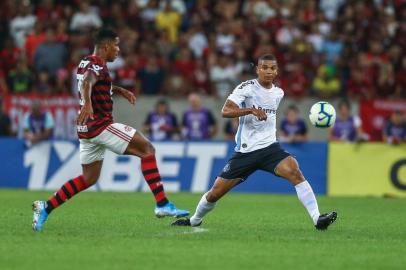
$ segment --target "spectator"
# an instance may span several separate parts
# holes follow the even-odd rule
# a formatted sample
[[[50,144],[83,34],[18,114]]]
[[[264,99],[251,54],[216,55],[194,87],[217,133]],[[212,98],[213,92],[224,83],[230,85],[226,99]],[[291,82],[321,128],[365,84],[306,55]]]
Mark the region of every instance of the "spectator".
[[[397,145],[398,144],[402,143],[406,143],[406,122],[403,115],[402,111],[394,111],[391,115],[387,122],[383,131],[383,141],[389,144]]]
[[[210,76],[216,96],[223,98],[227,97],[235,85],[237,81],[238,77],[242,71],[242,67],[238,65],[233,65],[231,58],[221,53],[218,58],[217,62],[214,63],[210,69]]]
[[[47,112],[43,112],[41,108],[41,102],[38,100],[33,101],[31,111],[25,114],[23,123],[24,137],[26,141],[26,146],[30,147],[44,140],[50,139],[52,136],[54,125],[53,119],[51,113]]]
[[[326,55],[327,64],[332,65],[336,64],[343,50],[343,45],[342,41],[338,38],[338,34],[337,34],[334,29],[330,34],[329,38],[324,41],[323,45],[322,50]]]
[[[361,127],[361,119],[356,115],[351,115],[351,108],[350,104],[348,100],[341,100],[338,105],[338,114],[335,123],[333,127],[329,129],[329,141],[350,141],[352,142],[361,140],[366,139]]]
[[[201,58],[203,55],[205,49],[207,49],[208,45],[208,40],[206,36],[203,31],[202,26],[198,25],[194,27],[192,25],[191,34],[191,35],[188,42],[189,49],[193,51],[194,56],[197,58]]]
[[[150,25],[157,20],[156,19],[156,18],[159,11],[159,1],[157,0],[150,0],[146,1],[147,5],[143,7],[143,9],[140,15],[143,20]]]
[[[173,67],[172,68],[182,76],[182,77],[190,82],[193,80],[194,72],[196,67],[195,65],[195,61],[193,60],[192,53],[188,48],[181,48],[179,52],[177,58],[173,63]]]
[[[239,127],[239,118],[232,118],[227,120],[225,125],[224,128],[224,139],[227,140],[234,140]]]
[[[295,39],[299,37],[300,33],[299,29],[296,27],[292,20],[293,19],[286,19],[284,25],[277,31],[276,36],[276,40],[280,46],[284,46],[283,47],[291,45]]]
[[[323,11],[326,17],[330,20],[335,20],[337,16],[337,13],[340,7],[344,4],[345,0],[320,0],[319,4],[319,8]]]
[[[0,57],[1,61],[0,62],[0,66],[6,75],[7,75],[9,71],[15,67],[18,60],[22,54],[22,50],[16,47],[13,41],[14,40],[7,38],[4,43],[4,47],[0,52]]]
[[[148,133],[150,139],[155,141],[170,140],[175,138],[179,131],[177,119],[175,115],[169,111],[169,105],[165,99],[160,99],[156,105],[155,111],[149,113],[144,123],[144,132]]]
[[[161,92],[162,83],[164,79],[165,75],[164,69],[159,66],[157,57],[152,56],[148,58],[147,63],[145,67],[139,71],[139,76],[138,76],[141,87],[142,94],[149,95],[155,95]]]
[[[25,40],[25,46],[24,44],[26,54],[28,59],[28,63],[29,61],[30,65],[33,61],[34,54],[39,45],[46,40],[46,34],[44,30],[43,23],[39,21],[37,21],[34,26],[34,28],[32,32],[28,34]]]
[[[42,72],[46,72],[52,77],[54,77],[59,69],[63,69],[66,68],[68,52],[63,43],[56,41],[55,31],[50,27],[46,32],[47,36],[45,41],[40,45],[38,47],[34,55],[34,63],[37,71]]]
[[[190,140],[202,140],[209,139],[213,138],[217,131],[217,126],[216,121],[212,114],[208,109],[203,107],[201,103],[201,97],[197,94],[189,94],[189,102],[190,106],[188,110],[184,112],[183,116],[182,125],[182,133],[184,138]]]
[[[317,78],[316,76],[314,80],[312,87],[317,96],[324,99],[325,98],[329,98],[334,97],[339,95],[341,88],[341,84],[339,80],[335,75],[335,67],[323,65],[319,67]]]
[[[18,94],[31,92],[33,81],[33,75],[29,68],[28,67],[25,57],[22,57],[18,60],[16,68],[10,71],[7,79],[11,93]]]
[[[373,84],[371,80],[371,78],[367,78],[363,72],[361,68],[353,68],[350,74],[350,78],[347,83],[347,94],[349,98],[361,100],[369,99],[373,97]]]
[[[287,95],[292,97],[299,98],[306,96],[308,93],[308,89],[309,85],[308,76],[306,76],[303,66],[301,63],[290,64],[290,69],[288,73],[283,76],[281,80],[282,86],[282,87]]]
[[[126,89],[134,89],[134,88],[136,84],[136,64],[137,60],[135,55],[130,55],[125,59],[125,63],[123,67],[119,68],[117,71],[116,80],[117,78],[118,85]]]
[[[298,107],[294,105],[290,105],[287,110],[284,117],[281,122],[281,129],[280,140],[285,142],[294,143],[302,142],[307,141],[307,128],[305,123],[303,119],[299,117],[299,111]]]
[[[98,14],[95,12],[91,10],[90,5],[88,1],[85,0],[80,2],[79,6],[80,10],[74,14],[71,21],[70,28],[72,30],[81,31],[85,31],[90,30],[95,28],[99,28],[102,26],[102,22]]]
[[[193,79],[193,86],[195,90],[195,92],[200,93],[206,95],[210,95],[212,91],[208,71],[205,63],[203,59],[197,59],[196,62],[196,69],[194,70]]]
[[[35,91],[41,94],[51,94],[52,92],[52,85],[50,77],[48,73],[46,72],[40,72],[38,75],[38,81],[36,86]]]
[[[13,18],[10,22],[10,33],[14,40],[14,41],[18,48],[22,48],[24,47],[26,35],[32,31],[34,27],[36,20],[36,16],[32,12],[32,7],[29,1],[22,1],[22,5],[18,8],[19,12],[17,16]]]
[[[230,30],[230,23],[228,22],[223,22],[218,25],[218,28],[216,38],[216,49],[218,50],[222,53],[226,55],[230,55],[234,52],[234,48],[233,45],[235,40],[235,36],[234,35]]]
[[[61,72],[48,67],[50,62],[60,61],[54,54],[58,49],[48,46],[35,61],[31,61],[46,35],[40,26],[45,23],[57,29],[55,38],[60,45],[64,44],[68,49],[64,55],[71,57],[62,61],[57,68],[72,71],[77,64],[75,58],[88,54],[91,34],[87,31],[107,24],[119,29],[122,58],[108,65],[113,76],[121,70],[127,57],[135,54],[139,56],[136,72],[144,70],[151,55],[159,56],[159,74],[147,74],[149,82],[142,78],[147,94],[161,93],[163,80],[172,82],[169,89],[179,95],[196,92],[226,97],[228,89],[222,87],[229,82],[211,75],[224,74],[231,69],[237,68],[225,78],[234,80],[233,76],[247,73],[246,67],[259,55],[269,52],[275,53],[281,67],[279,78],[286,95],[298,99],[309,94],[325,98],[336,97],[344,89],[349,98],[366,99],[380,98],[389,99],[401,99],[406,97],[404,58],[406,54],[406,30],[404,1],[346,1],[342,0],[282,1],[253,0],[249,1],[209,1],[199,0],[195,1],[175,0],[167,1],[147,0],[121,1],[47,1],[40,1],[7,1],[2,1],[1,20],[4,31],[0,31],[0,68],[1,72],[0,87],[3,94],[6,90],[4,86],[11,70],[15,70],[21,53],[28,54],[28,69],[33,70],[40,63],[48,63],[46,68],[38,71],[48,73],[50,82],[62,86],[62,76],[54,77]],[[175,56],[187,46],[193,53],[193,57],[181,64]],[[321,64],[327,72],[334,65],[334,75],[327,80],[316,73]],[[225,67],[213,59],[218,51],[230,57]],[[192,74],[192,79],[185,80],[185,70]],[[34,81],[34,88],[38,89],[43,80]],[[206,85],[210,76],[212,81],[213,91]],[[115,76],[115,83],[122,81],[124,77]],[[72,84],[69,79],[68,88],[74,89],[76,82]],[[313,85],[315,91],[309,93],[309,85]],[[193,72],[186,67],[194,65]],[[97,3],[97,7],[88,3]]]
[[[1,98],[0,101],[0,137],[7,136],[12,136],[11,122],[10,118],[3,110],[3,102]]]
[[[165,86],[162,90],[161,93],[164,95],[176,98],[187,96],[191,89],[189,81],[184,79],[179,73],[175,71],[171,71],[170,73],[165,76],[164,85]]]
[[[157,13],[156,20],[156,25],[157,29],[163,30],[168,32],[169,36],[169,40],[174,43],[178,40],[178,29],[180,25],[181,21],[181,17],[179,13],[176,11],[172,9],[171,3],[172,2],[167,0],[166,2],[165,0],[165,6],[163,10]]]

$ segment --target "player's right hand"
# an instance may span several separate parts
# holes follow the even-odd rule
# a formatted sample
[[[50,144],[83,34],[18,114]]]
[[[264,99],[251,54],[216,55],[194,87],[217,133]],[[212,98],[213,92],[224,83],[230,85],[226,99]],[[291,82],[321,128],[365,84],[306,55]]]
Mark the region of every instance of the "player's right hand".
[[[267,114],[262,110],[254,108],[252,108],[252,114],[257,117],[257,119],[261,121],[265,121],[267,118]]]
[[[84,104],[80,111],[77,122],[79,126],[84,126],[89,118],[93,120],[94,119],[92,106],[87,104]]]

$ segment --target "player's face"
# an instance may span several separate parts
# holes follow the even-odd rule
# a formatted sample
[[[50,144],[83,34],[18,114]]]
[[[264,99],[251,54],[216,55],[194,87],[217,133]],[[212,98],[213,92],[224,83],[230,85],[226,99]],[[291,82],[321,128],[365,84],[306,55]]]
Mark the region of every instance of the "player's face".
[[[276,61],[274,60],[263,60],[259,62],[256,72],[260,80],[261,81],[265,83],[272,83],[278,74],[278,66]]]
[[[110,62],[114,61],[118,56],[120,50],[119,47],[119,38],[117,37],[114,41],[106,43],[106,47],[107,61]]]

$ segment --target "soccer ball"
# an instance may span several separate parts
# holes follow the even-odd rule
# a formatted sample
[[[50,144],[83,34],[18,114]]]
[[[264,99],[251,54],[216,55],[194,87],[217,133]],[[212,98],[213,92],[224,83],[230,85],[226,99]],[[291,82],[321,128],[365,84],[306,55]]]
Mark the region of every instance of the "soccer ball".
[[[328,128],[333,126],[335,122],[336,118],[336,112],[333,106],[327,102],[323,101],[319,101],[312,106],[310,110],[309,119],[313,126],[320,128]]]

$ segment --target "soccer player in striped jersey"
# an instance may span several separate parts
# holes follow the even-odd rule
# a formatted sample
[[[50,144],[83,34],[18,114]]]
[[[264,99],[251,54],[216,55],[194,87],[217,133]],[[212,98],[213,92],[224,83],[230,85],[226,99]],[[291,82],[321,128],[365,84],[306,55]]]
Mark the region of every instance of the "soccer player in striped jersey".
[[[320,215],[318,205],[312,189],[300,170],[296,159],[283,149],[276,139],[276,112],[284,93],[282,89],[274,85],[273,82],[278,73],[278,67],[277,62],[273,55],[267,54],[259,58],[256,69],[257,78],[242,83],[235,88],[226,101],[222,110],[222,117],[231,118],[239,117],[239,127],[235,139],[237,144],[234,153],[217,178],[212,188],[202,196],[194,214],[191,218],[184,218],[176,220],[172,225],[181,226],[199,226],[202,222],[203,217],[214,208],[217,201],[235,186],[243,182],[256,170],[263,170],[288,180],[295,188],[299,199],[305,207],[317,230],[325,230],[330,224],[334,222],[337,216],[336,212]]]
[[[112,112],[113,108],[112,93],[121,95],[134,105],[136,99],[132,92],[117,86],[113,85],[106,63],[114,61],[119,54],[119,39],[116,33],[107,29],[103,29],[97,34],[94,54],[86,57],[79,63],[77,74],[78,86],[80,93],[80,111],[77,121],[77,130],[80,143],[80,158],[83,170],[83,174],[68,181],[46,201],[34,201],[33,206],[34,213],[32,226],[35,231],[40,231],[49,214],[58,207],[75,195],[96,183],[99,177],[105,152],[108,149],[119,154],[140,156],[142,173],[156,199],[155,215],[159,217],[170,216],[180,217],[189,215],[188,211],[179,209],[167,199],[155,157],[155,150],[153,146],[140,132],[129,126],[113,122]]]

